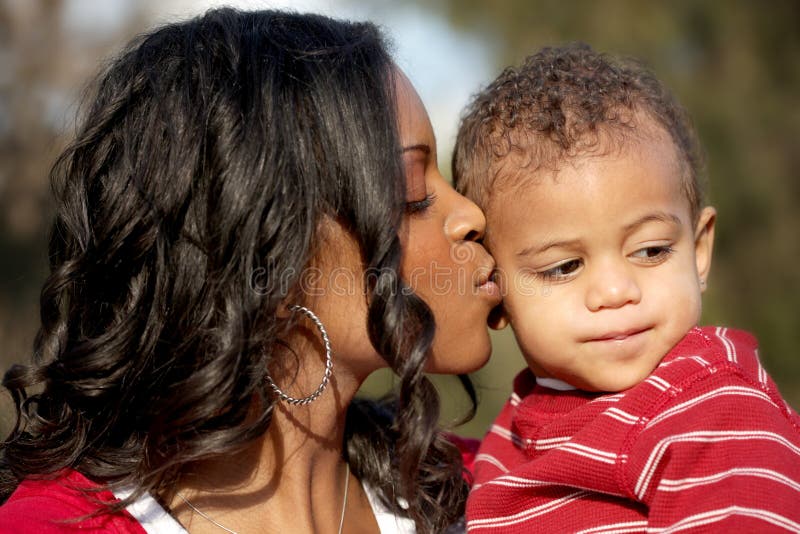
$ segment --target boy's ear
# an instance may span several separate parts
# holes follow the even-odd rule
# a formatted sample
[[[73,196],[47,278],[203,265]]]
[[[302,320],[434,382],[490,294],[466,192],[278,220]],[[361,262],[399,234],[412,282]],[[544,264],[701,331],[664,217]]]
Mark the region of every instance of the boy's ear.
[[[504,307],[502,303],[497,306],[491,310],[488,319],[488,326],[495,330],[501,330],[505,328],[509,323],[509,319]]]
[[[716,211],[713,207],[707,206],[701,210],[695,230],[695,254],[697,273],[700,283],[701,290],[704,291],[707,285],[706,283],[710,269],[713,250],[714,233],[716,218]]]

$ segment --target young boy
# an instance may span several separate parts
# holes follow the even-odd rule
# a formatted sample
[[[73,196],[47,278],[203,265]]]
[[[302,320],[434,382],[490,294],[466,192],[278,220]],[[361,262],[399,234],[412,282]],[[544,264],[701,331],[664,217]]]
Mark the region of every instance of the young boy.
[[[508,69],[474,99],[463,118],[454,157],[454,178],[459,189],[482,206],[488,217],[486,243],[496,259],[504,304],[497,326],[509,321],[529,367],[515,378],[513,395],[483,441],[475,465],[475,484],[466,507],[469,532],[618,532],[722,530],[726,532],[800,531],[800,418],[787,405],[759,363],[756,340],[747,333],[723,328],[697,328],[712,255],[716,210],[704,205],[699,177],[700,154],[687,118],[660,82],[637,64],[619,62],[581,45],[539,51],[518,69]]]

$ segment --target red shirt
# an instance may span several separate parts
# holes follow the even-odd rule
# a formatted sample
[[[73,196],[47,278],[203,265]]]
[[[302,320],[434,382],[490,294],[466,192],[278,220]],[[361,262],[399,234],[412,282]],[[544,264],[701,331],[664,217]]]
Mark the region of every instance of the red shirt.
[[[756,340],[748,333],[712,327],[692,329],[645,381],[619,394],[597,394],[577,390],[559,391],[536,384],[535,378],[527,369],[515,378],[515,390],[484,440],[475,461],[475,483],[467,504],[468,532],[659,532],[665,529],[674,532],[718,530],[728,532],[800,532],[800,417],[789,408],[759,363]]]
[[[74,522],[65,522],[89,515],[103,507],[98,502],[109,503],[117,500],[111,491],[103,490],[96,492],[86,493],[81,490],[100,488],[98,484],[92,482],[76,471],[68,471],[62,476],[53,480],[26,480],[21,483],[5,504],[0,507],[0,534],[50,534],[83,533],[94,534],[104,533],[125,534],[147,534],[138,522],[126,511],[113,514],[104,514]]]

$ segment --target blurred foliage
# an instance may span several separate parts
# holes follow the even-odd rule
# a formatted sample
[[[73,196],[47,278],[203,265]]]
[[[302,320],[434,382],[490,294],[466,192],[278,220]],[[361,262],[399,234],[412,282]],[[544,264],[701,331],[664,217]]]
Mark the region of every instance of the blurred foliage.
[[[435,8],[460,30],[486,37],[493,48],[498,72],[505,66],[517,64],[540,47],[574,41],[584,41],[600,51],[641,58],[672,90],[691,114],[707,153],[710,201],[719,211],[714,263],[702,321],[707,324],[722,324],[750,330],[759,336],[762,360],[793,407],[800,408],[800,316],[796,311],[800,296],[800,210],[800,33],[800,2],[793,0],[747,1],[684,0],[665,2],[630,0],[496,0],[490,3],[477,0],[438,0]],[[478,383],[492,387],[484,390],[490,405],[496,401],[498,387],[510,388],[509,379],[523,364],[507,332],[496,337],[495,358],[475,378]],[[476,421],[476,427],[485,426],[487,421]]]
[[[99,59],[130,38],[136,29],[144,27],[143,15],[134,10],[121,27],[101,28],[95,33],[77,31],[68,27],[65,12],[76,5],[64,0],[0,0],[0,375],[12,364],[29,359],[38,321],[38,293],[47,273],[47,231],[53,211],[49,196],[48,170],[71,134],[75,107],[83,86],[97,70]],[[0,436],[9,427],[8,394],[3,390],[0,394]]]

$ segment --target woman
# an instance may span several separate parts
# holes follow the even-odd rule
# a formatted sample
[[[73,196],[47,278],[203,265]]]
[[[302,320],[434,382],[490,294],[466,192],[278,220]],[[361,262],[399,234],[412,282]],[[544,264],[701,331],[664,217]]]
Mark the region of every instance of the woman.
[[[11,368],[4,381],[18,405],[19,425],[3,447],[4,493],[14,492],[0,511],[0,532],[93,532],[364,532],[441,531],[459,519],[467,491],[458,450],[437,432],[438,397],[422,371],[461,374],[482,366],[491,351],[485,321],[500,297],[491,279],[493,261],[480,244],[485,222],[481,210],[451,189],[437,170],[435,141],[428,117],[413,87],[391,60],[375,26],[272,11],[246,13],[225,9],[182,23],[169,25],[141,37],[101,75],[82,128],[53,170],[58,209],[50,245],[51,273],[41,293],[42,321],[32,366]],[[352,400],[361,383],[371,372],[389,365],[400,378],[397,404],[388,408]]]

